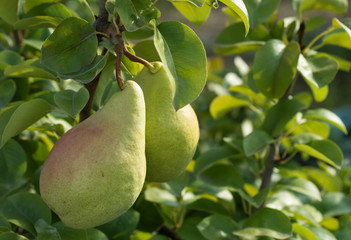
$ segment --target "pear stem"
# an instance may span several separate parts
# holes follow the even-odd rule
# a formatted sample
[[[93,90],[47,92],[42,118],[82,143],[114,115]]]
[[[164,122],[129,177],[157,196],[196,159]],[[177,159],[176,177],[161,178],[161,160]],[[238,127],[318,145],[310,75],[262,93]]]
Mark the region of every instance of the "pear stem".
[[[131,53],[132,52],[129,52],[125,44],[124,45],[124,55],[130,60],[134,62],[136,62],[142,64],[146,67],[150,69],[154,68],[154,67],[151,63],[144,59]]]

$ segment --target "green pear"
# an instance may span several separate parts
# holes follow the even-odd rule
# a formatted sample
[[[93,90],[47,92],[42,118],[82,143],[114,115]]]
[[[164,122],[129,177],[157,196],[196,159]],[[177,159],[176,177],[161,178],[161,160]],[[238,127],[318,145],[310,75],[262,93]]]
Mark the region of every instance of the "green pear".
[[[145,104],[142,91],[135,81],[127,81],[124,86],[124,90],[116,93],[104,107],[84,121],[80,123],[67,132],[57,141],[45,162],[40,177],[40,188],[41,196],[48,205],[61,219],[68,226],[81,229],[94,227],[113,220],[128,210],[134,203],[141,191],[145,180],[146,170],[145,147]]]
[[[143,90],[146,108],[146,156],[147,166],[146,181],[163,182],[173,179],[182,173],[194,156],[199,138],[199,127],[197,117],[192,107],[188,105],[176,111],[173,105],[174,94],[175,90],[175,83],[169,78],[165,69],[162,63],[156,62],[152,69],[145,68],[139,73],[135,80]]]

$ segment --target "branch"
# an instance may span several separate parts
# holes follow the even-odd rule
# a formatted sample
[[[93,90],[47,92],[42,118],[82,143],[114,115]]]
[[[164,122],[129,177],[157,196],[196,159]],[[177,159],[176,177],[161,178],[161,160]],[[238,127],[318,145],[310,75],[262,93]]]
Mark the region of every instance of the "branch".
[[[175,231],[164,225],[163,224],[161,228],[160,228],[158,232],[168,237],[173,240],[179,240],[182,238],[179,238],[179,237],[176,233]]]

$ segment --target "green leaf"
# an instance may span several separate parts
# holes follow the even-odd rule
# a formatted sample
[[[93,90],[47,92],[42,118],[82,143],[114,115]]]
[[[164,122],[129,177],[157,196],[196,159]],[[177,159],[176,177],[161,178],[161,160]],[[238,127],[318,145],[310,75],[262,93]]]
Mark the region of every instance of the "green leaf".
[[[14,96],[16,91],[16,84],[13,79],[9,79],[2,82],[0,82],[0,109],[4,108],[11,100]]]
[[[246,35],[249,31],[249,15],[247,11],[246,7],[243,1],[241,0],[219,0],[222,2],[235,12],[240,18],[244,24],[245,26],[246,31]]]
[[[31,9],[39,5],[46,3],[53,3],[58,1],[54,0],[26,0],[24,3],[24,12],[27,13]]]
[[[4,0],[0,0],[0,7],[1,5],[0,12],[0,17],[4,20],[9,24],[12,24],[17,21],[18,17],[19,0],[10,0],[12,1]]]
[[[188,198],[186,202],[183,203],[186,205],[187,209],[192,210],[203,211],[208,213],[225,215],[228,214],[228,209],[226,209],[221,203],[220,204],[216,198],[216,201],[205,198],[200,198],[197,196],[193,197],[197,200],[190,199],[194,201],[192,201],[189,203],[188,204],[189,199]]]
[[[43,219],[39,219],[35,224],[35,229],[37,233],[36,240],[61,240],[61,238],[56,228],[50,225],[45,221]]]
[[[176,90],[173,104],[175,109],[179,109],[195,100],[201,92],[206,82],[206,54],[201,41],[193,31],[187,26],[179,22],[173,21],[165,21],[155,27],[155,46],[169,76],[173,78],[176,85]]]
[[[26,154],[24,150],[20,144],[14,140],[10,139],[0,150],[0,161],[3,162],[4,166],[9,174],[14,175],[12,176],[20,177],[24,175],[27,169],[27,158]]]
[[[280,101],[272,107],[267,111],[266,117],[262,125],[262,129],[268,133],[273,137],[275,137],[279,135],[284,129],[287,123],[300,111],[305,107],[303,104],[296,100],[292,99],[285,99]]]
[[[7,67],[13,65],[15,65],[23,63],[23,60],[21,56],[16,52],[9,50],[4,50],[0,52],[0,70],[4,70]]]
[[[339,67],[338,66],[338,62],[332,58],[324,56],[312,56],[307,59],[301,54],[299,58],[298,66],[298,70],[304,78],[307,83],[312,84],[316,87],[321,88],[327,85],[334,80]]]
[[[342,47],[347,49],[351,49],[351,40],[349,34],[344,29],[338,28],[332,31],[323,38],[323,44],[335,45],[336,46]]]
[[[341,192],[336,192],[334,193],[327,193],[322,197],[322,201],[319,203],[317,203],[316,207],[322,212],[324,217],[330,217],[343,215],[347,214],[351,214],[351,197]]]
[[[285,178],[278,182],[277,187],[279,186],[280,187],[286,189],[303,194],[309,197],[318,201],[322,200],[321,199],[321,196],[319,191],[315,184],[310,181],[306,179],[300,178]]]
[[[159,56],[155,47],[154,42],[153,40],[143,40],[145,41],[141,41],[134,45],[133,48],[135,52],[136,55],[150,62],[162,61],[161,60]]]
[[[323,161],[329,164],[338,169],[340,169],[343,161],[343,154],[339,146],[330,140],[315,140],[307,144],[295,144],[294,147],[297,150]]]
[[[242,22],[238,22],[230,25],[220,32],[218,36],[215,41],[214,50],[215,54],[226,55],[231,55],[238,54],[250,51],[254,51],[258,50],[260,46],[264,45],[263,41],[246,40],[245,33],[245,27]]]
[[[67,73],[57,75],[62,79],[73,79],[79,81],[83,83],[88,83],[92,81],[101,71],[104,67],[107,61],[107,55],[105,56],[100,55],[95,58],[93,62],[88,65],[85,66],[77,72]]]
[[[231,147],[229,146],[221,146],[219,147],[215,147],[210,149],[206,152],[202,154],[196,159],[195,163],[194,172],[198,173],[219,161],[233,156],[234,155],[238,152]]]
[[[305,239],[308,240],[318,240],[318,239],[313,233],[313,232],[306,227],[297,223],[293,223],[293,232],[301,236]]]
[[[21,235],[19,235],[13,232],[0,232],[0,239],[3,240],[27,240],[29,239]]]
[[[224,95],[216,97],[211,103],[210,106],[210,112],[211,116],[215,119],[217,119],[223,116],[235,108],[243,107],[252,105],[251,104],[251,102],[247,100],[238,98],[228,94],[229,95]]]
[[[347,26],[341,22],[341,21],[336,18],[335,19],[334,17],[332,22],[333,26],[340,28],[342,28],[349,36],[351,39],[351,29]]]
[[[270,144],[273,140],[266,132],[259,130],[255,130],[257,131],[254,131],[244,138],[243,142],[243,146],[246,156],[250,156],[262,150]]]
[[[195,6],[192,4],[188,2],[174,2],[176,1],[172,2],[172,3],[178,11],[192,23],[196,26],[201,26],[207,19],[211,11],[211,7],[207,4],[203,4],[203,6],[199,7]]]
[[[151,0],[115,0],[115,7],[120,17],[122,22],[127,30],[128,31],[136,31],[137,29],[146,25],[153,19],[156,19],[160,17],[160,11],[156,8]]]
[[[144,192],[146,200],[151,202],[158,203],[171,206],[178,206],[180,205],[175,196],[168,191],[166,190],[155,187],[148,187]]]
[[[245,238],[253,238],[259,236],[264,236],[271,237],[277,239],[286,239],[292,235],[292,226],[288,217],[278,210],[267,208],[262,208],[259,210],[250,217],[243,222],[243,229],[235,231],[234,232],[235,235]]]
[[[68,227],[61,222],[56,222],[56,223],[52,225],[57,229],[61,237],[61,240],[108,240],[107,236],[102,232],[98,230],[93,228],[84,230],[82,229],[75,229]]]
[[[25,77],[23,78],[32,77],[41,78],[46,79],[57,80],[56,76],[55,76],[51,73],[45,70],[44,69],[29,65],[24,64],[20,64],[20,65],[11,66],[6,68],[4,72],[5,76],[12,77]]]
[[[118,239],[129,239],[130,236],[136,228],[139,222],[140,218],[140,214],[136,211],[132,209],[129,209],[128,211],[116,219],[98,227],[99,230],[103,232],[107,235],[108,239],[114,239],[116,235],[117,237],[118,235]]]
[[[334,233],[332,233],[326,229],[321,227],[313,226],[309,226],[308,228],[310,229],[317,238],[317,239],[330,240],[337,240],[333,234]]]
[[[336,13],[343,13],[347,11],[347,8],[348,4],[347,0],[310,0],[306,1],[298,1],[300,2],[299,11],[302,12],[312,10],[325,10],[332,11]]]
[[[58,26],[62,21],[64,19],[60,18],[47,16],[34,16],[36,17],[25,18],[15,22],[14,27],[17,29],[30,29],[49,28],[54,28]]]
[[[303,172],[307,174],[308,176],[315,184],[329,192],[340,192],[342,189],[342,181],[339,176],[332,175],[325,171],[316,168],[310,167],[305,167],[304,169],[303,167]]]
[[[194,6],[201,7],[206,3],[206,0],[167,0],[173,3],[178,2],[187,2],[193,4]]]
[[[330,128],[329,125],[323,122],[310,120],[307,120],[307,121],[301,124],[294,129],[293,133],[294,135],[307,133],[311,134],[315,134],[319,136],[323,139],[329,138],[328,137],[330,132]],[[314,139],[310,138],[309,140],[318,139],[320,140],[320,138],[316,137],[312,138]],[[306,143],[311,142],[309,141],[307,142],[295,142],[298,143]]]
[[[315,226],[323,220],[323,216],[321,212],[317,210],[314,206],[310,205],[293,205],[289,206],[287,206],[283,209],[290,214],[293,214],[293,218],[300,222],[304,222],[310,225],[315,225]]]
[[[0,114],[0,146],[2,147],[11,137],[15,136],[44,116],[52,109],[51,105],[47,102],[41,99],[34,99],[24,103],[20,103],[8,108],[5,108]]]
[[[346,127],[343,122],[336,114],[331,111],[327,109],[321,108],[317,108],[319,109],[312,109],[305,112],[304,117],[304,118],[309,119],[315,120],[319,120],[327,122],[333,125],[342,131],[346,134],[347,134],[347,130]]]
[[[54,96],[55,101],[57,105],[74,119],[75,119],[80,112],[84,107],[88,101],[89,99],[89,94],[88,90],[84,87],[82,87],[76,92],[72,90],[64,90],[57,93]]]
[[[251,24],[258,25],[262,23],[266,20],[275,12],[279,5],[281,1],[282,0],[264,0],[260,1],[250,0],[246,0],[244,1],[245,3],[247,8],[250,21]]]
[[[197,226],[198,229],[205,238],[209,240],[214,240],[212,239],[221,240],[228,240],[230,239],[234,240],[239,238],[235,237],[232,232],[238,229],[238,226],[236,222],[231,218],[226,216],[217,215],[213,215],[208,217],[207,217],[200,222]]]
[[[202,240],[206,240],[206,239],[200,232],[197,227],[197,226],[203,219],[203,218],[194,216],[196,217],[186,217],[182,225],[178,230],[177,232],[179,236],[183,239],[191,239]]]
[[[67,18],[72,17],[72,15],[70,11],[66,8],[66,6],[60,3],[44,3],[33,7],[25,14],[24,18],[28,17],[45,16],[55,17],[63,19]]]
[[[295,76],[300,52],[299,45],[295,42],[291,42],[286,46],[282,41],[278,40],[270,40],[263,46],[258,50],[255,56],[253,64],[253,76],[257,87],[266,97],[274,99],[282,97],[285,93],[292,82]]]
[[[42,53],[41,62],[51,70],[61,73],[61,74],[75,72],[79,71],[83,67],[91,63],[95,57],[98,45],[95,30],[89,23],[82,19],[71,17],[71,18],[64,19],[51,35],[47,38],[42,47]]]
[[[33,234],[35,234],[34,224],[40,219],[42,219],[48,223],[51,223],[51,211],[47,205],[44,202],[39,195],[35,194],[27,193],[18,193],[7,198],[2,210],[3,215],[7,218],[9,222],[21,227]]]

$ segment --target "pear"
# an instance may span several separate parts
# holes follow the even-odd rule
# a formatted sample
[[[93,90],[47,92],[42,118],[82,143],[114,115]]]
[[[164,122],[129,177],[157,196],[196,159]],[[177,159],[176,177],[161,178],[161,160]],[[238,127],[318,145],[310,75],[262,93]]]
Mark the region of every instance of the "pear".
[[[194,155],[199,138],[199,127],[197,117],[192,107],[188,105],[176,111],[173,105],[173,101],[175,89],[175,83],[169,78],[163,65],[159,62],[154,62],[154,68],[149,69],[145,67],[137,76],[135,80],[143,90],[146,108],[146,155],[147,167],[146,180],[154,182],[165,182],[175,178],[184,171]]]
[[[67,132],[57,141],[45,162],[40,175],[40,188],[41,196],[48,205],[60,218],[65,224],[73,228],[85,229],[97,226],[113,220],[128,210],[134,203],[141,191],[145,180],[146,170],[145,147],[145,104],[142,91],[134,81],[127,81],[124,86],[124,90],[114,94],[104,107],[84,121],[80,123]]]

